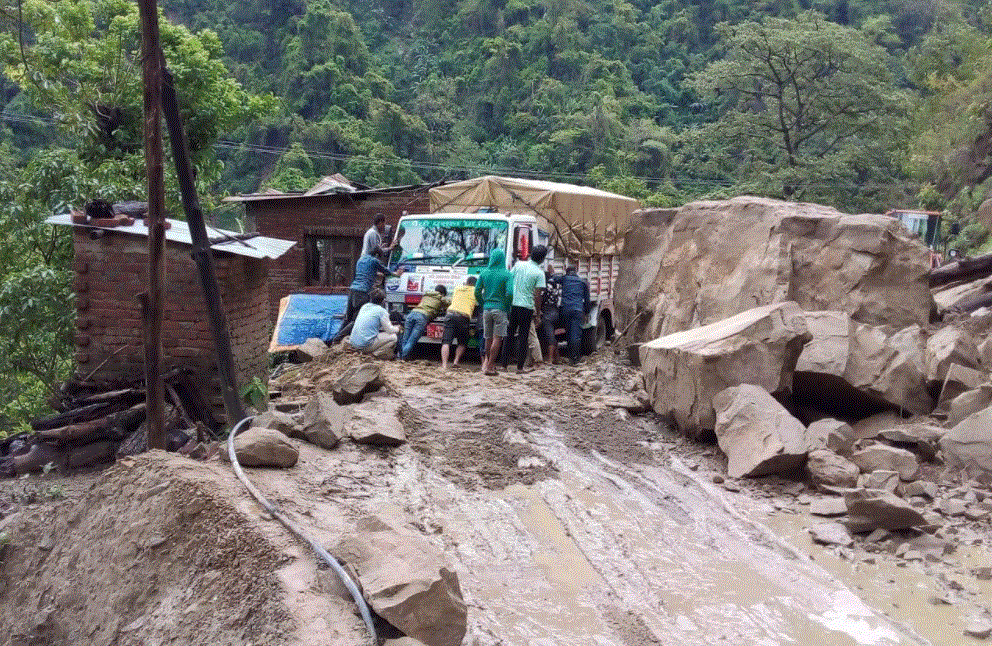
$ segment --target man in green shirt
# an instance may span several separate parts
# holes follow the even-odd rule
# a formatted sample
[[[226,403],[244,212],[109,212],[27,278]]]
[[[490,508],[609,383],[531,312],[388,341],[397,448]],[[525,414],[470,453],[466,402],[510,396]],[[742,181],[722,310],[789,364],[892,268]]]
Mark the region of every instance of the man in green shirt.
[[[487,268],[481,272],[475,288],[475,301],[483,305],[483,327],[486,344],[481,370],[488,375],[497,375],[496,364],[502,342],[507,333],[508,314],[513,293],[512,275],[505,268],[505,252],[501,249],[495,249],[491,254]]]
[[[529,338],[532,320],[541,316],[540,306],[543,290],[546,286],[545,272],[540,266],[547,254],[547,248],[542,245],[537,245],[531,251],[529,259],[517,262],[513,269],[513,294],[509,320],[510,349],[516,349],[517,373],[522,373],[527,358]],[[504,358],[504,369],[506,369],[509,359],[509,351]],[[512,342],[515,337],[517,343]]]

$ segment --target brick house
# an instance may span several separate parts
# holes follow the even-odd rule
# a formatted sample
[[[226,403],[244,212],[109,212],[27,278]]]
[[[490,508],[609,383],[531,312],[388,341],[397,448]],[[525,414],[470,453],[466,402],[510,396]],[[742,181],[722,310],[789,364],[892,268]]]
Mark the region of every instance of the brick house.
[[[70,215],[49,217],[49,224],[73,225],[74,272],[76,316],[76,379],[108,387],[144,381],[144,354],[141,307],[137,295],[147,290],[148,231],[140,219],[134,225],[105,228],[71,224]],[[212,245],[219,289],[230,332],[234,363],[239,386],[248,383],[256,376],[265,380],[268,373],[267,351],[271,329],[268,306],[269,264],[294,244],[288,241],[253,236],[242,243],[227,239]],[[197,267],[190,254],[191,245],[188,226],[184,221],[167,220],[165,259],[165,285],[163,331],[163,373],[182,367],[191,369],[197,385],[221,420],[224,412],[216,366],[214,342]],[[237,234],[212,228],[207,231],[212,238]]]
[[[382,213],[393,231],[401,213],[429,213],[429,190],[434,184],[317,193],[313,190],[303,193],[261,193],[229,197],[224,201],[244,203],[247,222],[263,235],[293,241],[298,243],[281,257],[274,260],[269,272],[269,309],[272,322],[277,319],[280,299],[292,293],[346,293],[353,278],[354,267],[360,255],[363,236],[377,213]]]

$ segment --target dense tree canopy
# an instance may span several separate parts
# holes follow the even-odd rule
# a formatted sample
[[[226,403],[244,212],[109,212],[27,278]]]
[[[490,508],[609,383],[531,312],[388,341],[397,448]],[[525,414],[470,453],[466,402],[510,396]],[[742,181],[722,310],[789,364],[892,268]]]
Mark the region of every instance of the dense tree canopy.
[[[899,147],[898,136],[904,129],[908,101],[894,86],[885,49],[868,41],[861,31],[827,21],[821,13],[808,12],[793,20],[771,18],[734,25],[723,23],[716,28],[728,50],[726,57],[713,62],[693,77],[691,86],[718,109],[719,118],[699,128],[694,137],[702,171],[732,178],[734,190],[808,201],[847,202],[848,184],[856,190],[854,199],[866,200],[866,186],[892,181],[898,171],[888,159]]]

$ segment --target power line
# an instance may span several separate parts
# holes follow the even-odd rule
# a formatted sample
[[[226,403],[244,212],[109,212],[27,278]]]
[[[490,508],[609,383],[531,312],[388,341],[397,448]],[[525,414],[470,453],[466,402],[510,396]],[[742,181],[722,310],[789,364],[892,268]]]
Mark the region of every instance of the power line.
[[[565,179],[585,181],[586,175],[578,173],[532,170],[484,165],[458,165],[399,159],[389,159],[309,149],[301,149],[307,156],[313,159],[341,162],[355,162],[388,167],[417,169],[443,173],[449,175],[458,173],[475,174],[508,174],[527,177]],[[682,185],[728,188],[734,185],[734,181],[728,179],[704,178],[676,174],[669,177],[625,176],[649,184],[669,182]],[[224,150],[243,151],[267,155],[280,156],[290,151],[290,147],[271,146],[226,140],[218,140],[214,145],[215,149]],[[894,187],[917,186],[919,182],[861,183],[822,180],[813,182],[804,182],[803,186],[873,189]],[[0,115],[3,120],[22,123],[59,124],[57,119],[4,111]]]

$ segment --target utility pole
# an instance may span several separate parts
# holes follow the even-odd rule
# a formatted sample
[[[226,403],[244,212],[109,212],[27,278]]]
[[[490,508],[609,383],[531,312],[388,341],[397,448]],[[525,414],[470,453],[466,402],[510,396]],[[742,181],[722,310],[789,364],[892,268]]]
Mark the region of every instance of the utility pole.
[[[163,81],[162,92],[162,102],[183,206],[189,228],[193,246],[192,255],[199,269],[201,284],[212,327],[221,389],[228,425],[232,426],[246,417],[239,395],[227,321],[222,307],[213,259],[213,255],[195,185],[193,170],[189,158],[187,140],[179,109],[179,104],[171,73],[167,70],[163,56],[160,67]]]
[[[162,331],[164,276],[164,209],[163,148],[161,124],[162,61],[156,0],[138,0],[141,19],[144,114],[144,143],[148,196],[148,210],[146,222],[149,231],[148,244],[148,290],[142,301],[145,354],[146,414],[147,441],[149,449],[165,449],[164,408],[164,383],[162,377]]]

